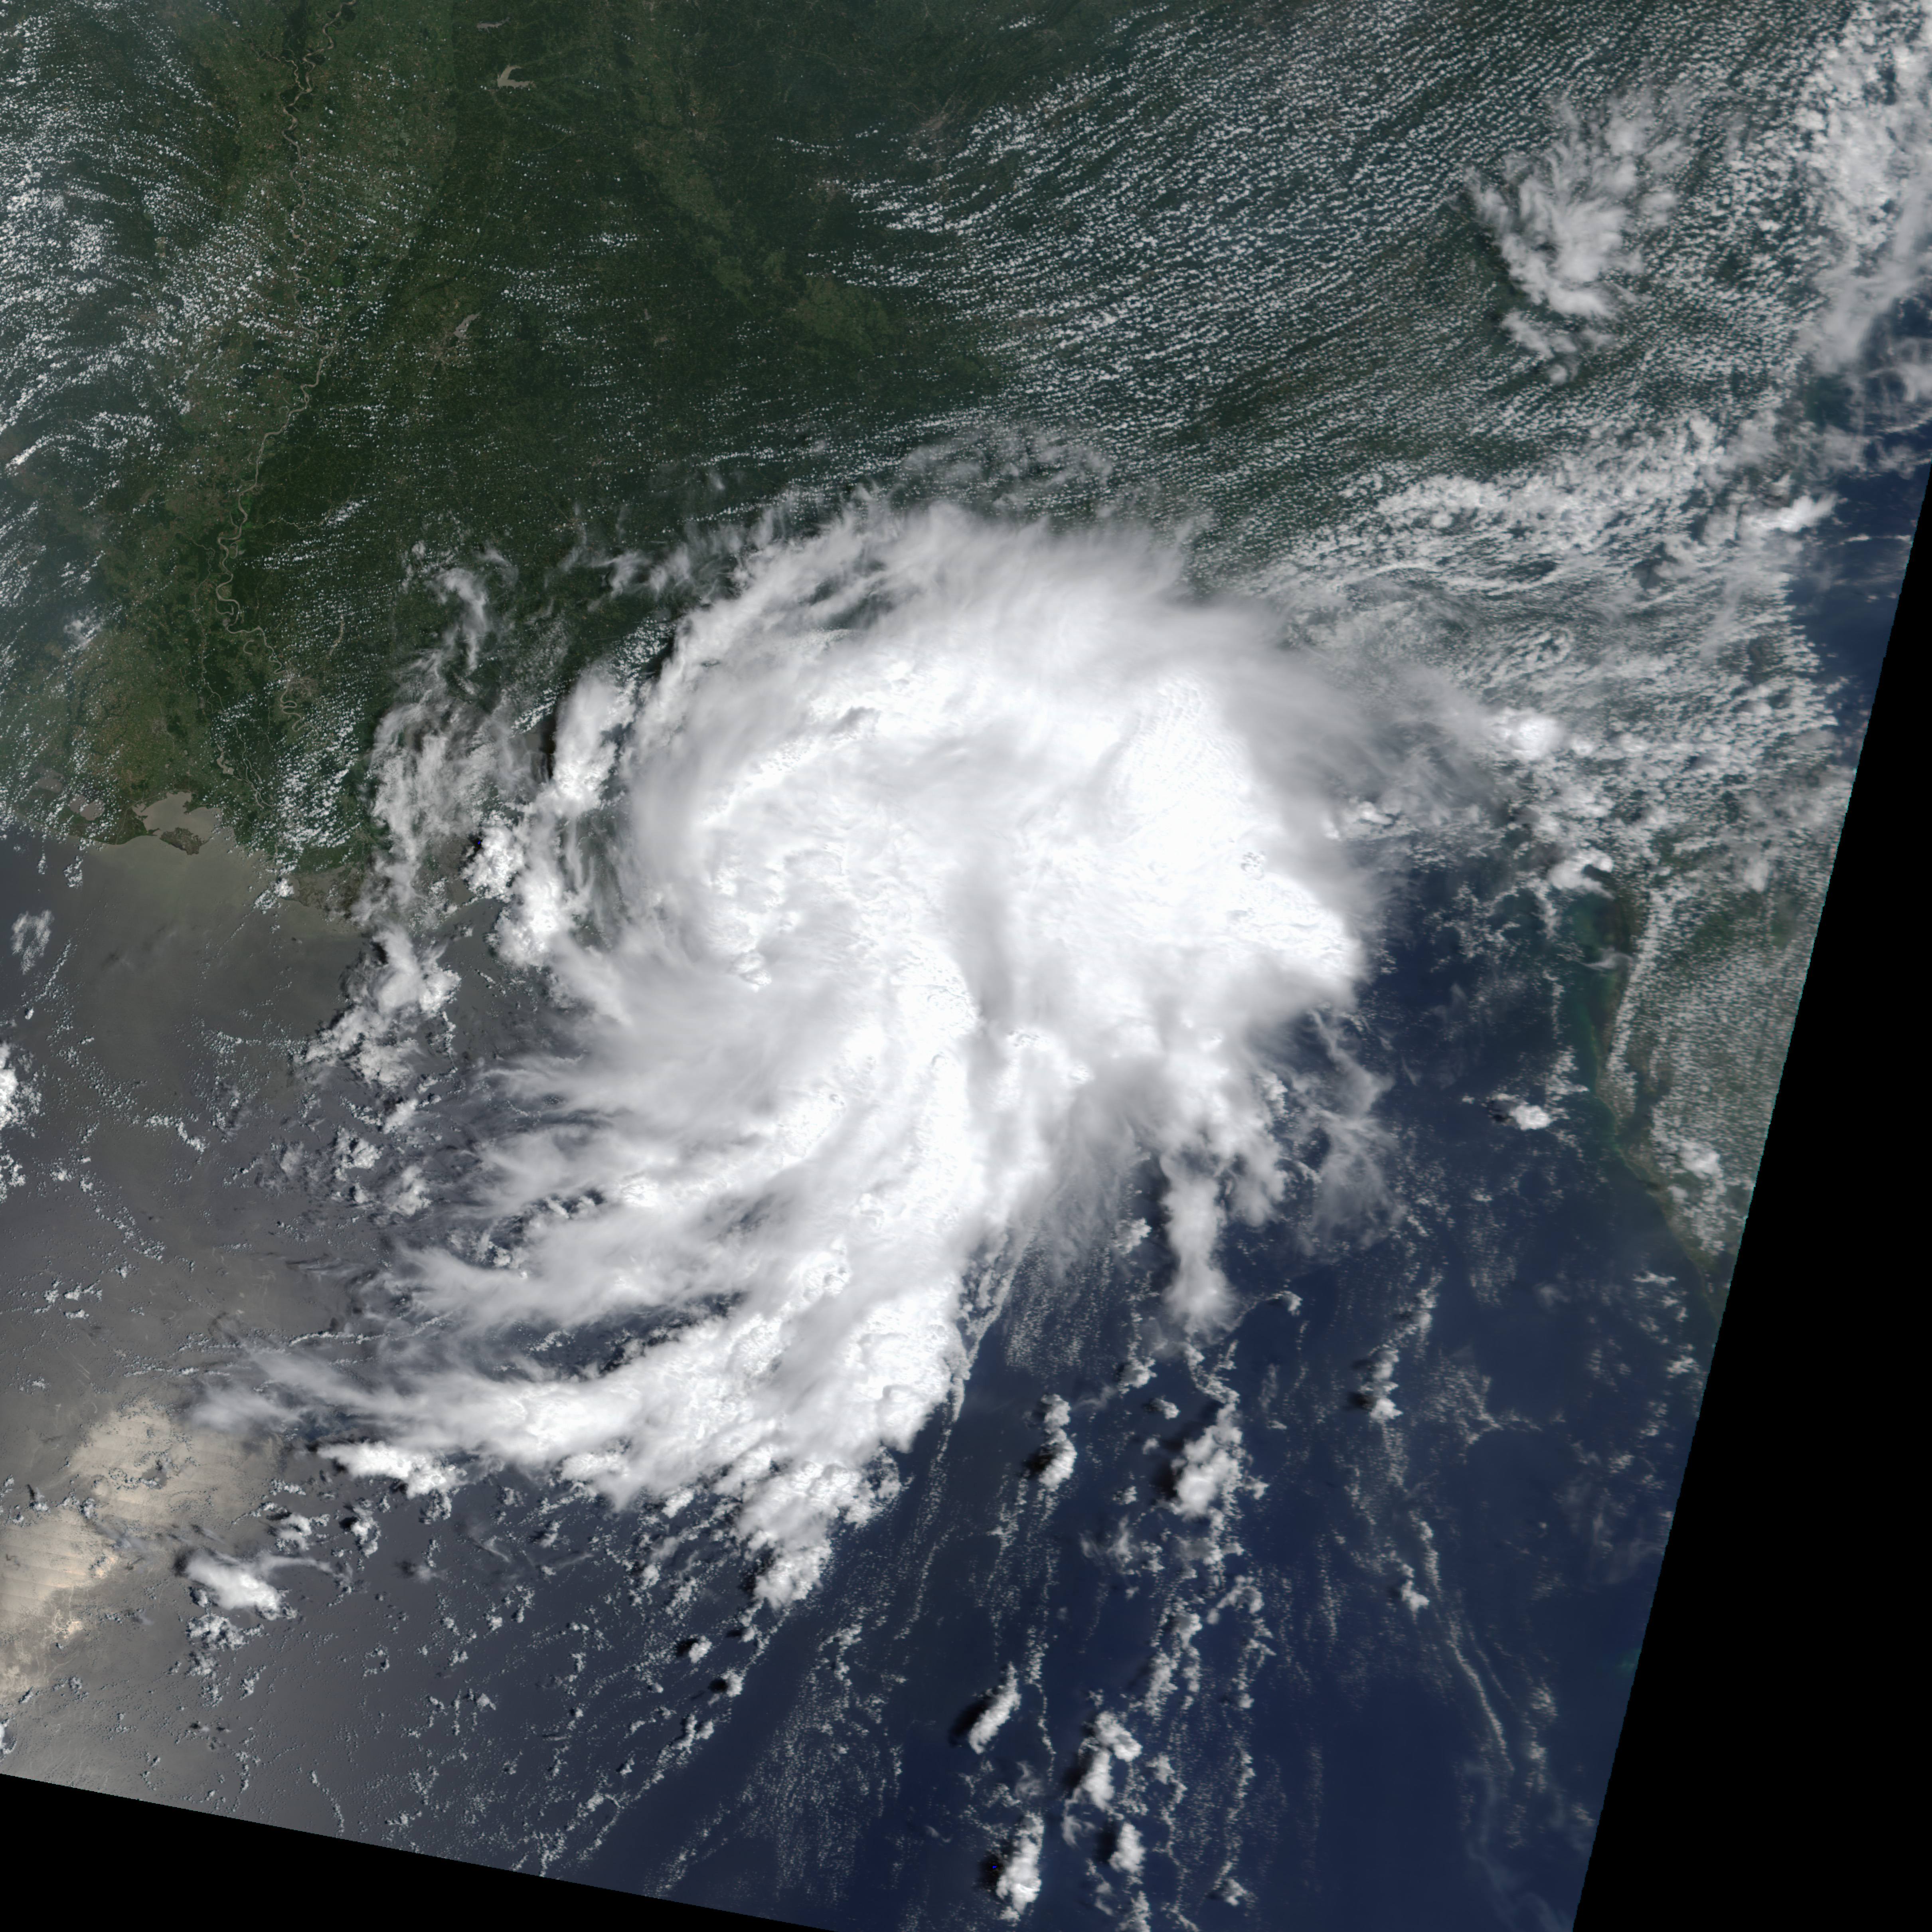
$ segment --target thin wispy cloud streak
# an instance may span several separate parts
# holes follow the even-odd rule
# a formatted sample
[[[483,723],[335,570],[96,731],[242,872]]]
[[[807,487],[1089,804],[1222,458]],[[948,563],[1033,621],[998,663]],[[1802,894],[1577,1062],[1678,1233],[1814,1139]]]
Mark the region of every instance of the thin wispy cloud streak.
[[[815,538],[754,553],[734,590],[691,620],[661,675],[641,685],[590,674],[567,700],[548,779],[512,808],[495,751],[401,734],[385,791],[398,821],[456,824],[494,785],[470,877],[502,906],[495,944],[506,961],[542,976],[568,1016],[569,1047],[498,1070],[524,1124],[483,1148],[474,1234],[413,1256],[414,1306],[432,1319],[436,1352],[398,1350],[369,1389],[290,1359],[274,1365],[284,1388],[340,1406],[381,1435],[354,1457],[422,1482],[453,1451],[496,1459],[676,1508],[700,1489],[731,1498],[772,1599],[810,1587],[837,1522],[864,1520],[894,1484],[890,1461],[955,1390],[1018,1261],[1072,1227],[1096,1227],[1132,1174],[1154,1177],[1168,1254],[1162,1316],[1174,1334],[1214,1333],[1235,1312],[1218,1252],[1232,1222],[1264,1220],[1283,1196],[1284,1030],[1348,1004],[1364,970],[1371,895],[1333,822],[1337,784],[1370,758],[1360,719],[1257,612],[1187,598],[1174,566],[1116,537],[1079,541],[928,512],[901,523],[856,517]],[[394,1019],[440,1004],[454,978],[404,934],[401,891],[382,969],[336,1038],[394,1074]],[[531,1328],[614,1336],[602,1371],[566,1376],[500,1346]]]

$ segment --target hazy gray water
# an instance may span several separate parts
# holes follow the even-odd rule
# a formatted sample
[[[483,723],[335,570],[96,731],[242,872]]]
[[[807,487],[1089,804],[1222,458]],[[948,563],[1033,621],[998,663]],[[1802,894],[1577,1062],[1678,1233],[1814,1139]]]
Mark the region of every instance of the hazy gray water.
[[[757,499],[868,474],[904,501],[950,496],[1042,526],[1143,514],[1285,628],[1378,713],[1392,742],[1462,722],[1494,794],[1438,837],[1380,806],[1354,828],[1413,866],[1358,1064],[1385,1080],[1400,1237],[1311,1265],[1292,1235],[1302,1198],[1231,1262],[1241,1333],[1155,1378],[1124,1380],[1159,1270],[1102,1241],[1070,1279],[1031,1280],[944,1414],[901,1460],[904,1490],[789,1622],[754,1614],[728,1510],[608,1511],[572,1484],[490,1472],[445,1496],[298,1445],[370,1432],[350,1403],[274,1442],[189,1426],[253,1334],[367,1370],[370,1393],[408,1386],[356,1333],[409,1330],[382,1286],[418,1191],[439,1234],[465,1238],[479,1153],[526,1125],[478,1071],[554,1034],[536,994],[435,895],[491,817],[530,800],[446,780],[502,718],[478,717],[464,670],[499,665],[536,717],[556,597],[590,598],[634,669],[662,644],[661,558],[496,548],[496,510],[420,502],[414,458],[395,464],[392,548],[368,545],[367,580],[329,574],[359,539],[301,519],[268,574],[325,647],[352,619],[377,638],[405,588],[431,699],[385,742],[412,938],[462,984],[380,1044],[408,1077],[391,1089],[290,1051],[335,1015],[356,937],[262,900],[269,879],[213,847],[0,854],[19,1015],[6,1035],[8,1396],[0,1444],[8,1768],[299,1825],[862,1928],[974,1923],[998,1915],[985,1861],[1045,1834],[1038,1918],[1291,1898],[1321,1923],[1561,1922],[1580,1882],[1708,1340],[1706,1283],[1618,1163],[1579,1016],[1619,935],[1592,920],[1585,866],[1614,878],[1648,913],[1605,1092],[1648,1108],[1648,1154],[1681,1231],[1722,1261],[1746,1203],[1874,661],[1798,594],[1859,578],[1870,492],[1922,472],[1925,53],[1906,8],[1457,19],[1288,8],[1258,38],[1244,17],[1146,16],[918,153],[850,160],[856,196],[896,238],[874,264],[997,325],[1006,392],[994,405],[791,458],[723,448]],[[272,830],[290,850],[336,829],[353,706],[290,751]],[[619,1340],[593,1321],[517,1338],[574,1385]],[[7,352],[28,375],[98,320],[50,306]],[[23,638],[72,620],[88,600],[22,569]],[[1172,1492],[1226,1448],[1227,1515],[1205,1531]],[[56,290],[73,219],[58,198],[19,259]],[[956,1736],[1013,1673],[1015,1703],[983,1753]],[[1138,1899],[1124,1826],[1154,1848]]]
[[[330,1318],[308,1253],[287,1239],[274,1201],[226,1183],[232,1139],[300,1102],[289,1046],[326,1019],[360,938],[297,907],[262,904],[268,878],[218,834],[194,856],[152,839],[84,851],[16,833],[0,848],[0,921],[12,938],[4,1013],[14,1119],[3,1129],[6,1299],[0,1328],[9,1391],[0,1416],[0,1480],[11,1480],[0,1538],[0,1652],[13,1769],[100,1788],[190,1795],[166,1767],[165,1740],[191,1722],[177,1562],[190,1552],[259,1540],[257,1511],[281,1473],[283,1451],[190,1430],[183,1419],[206,1370],[234,1360],[239,1336],[260,1326],[292,1333]],[[53,1692],[57,1678],[88,1687]]]

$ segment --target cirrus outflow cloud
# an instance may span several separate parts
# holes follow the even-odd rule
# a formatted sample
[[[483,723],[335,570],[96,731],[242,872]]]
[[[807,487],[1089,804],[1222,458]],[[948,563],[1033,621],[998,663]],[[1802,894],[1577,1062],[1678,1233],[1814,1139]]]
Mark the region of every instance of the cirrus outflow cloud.
[[[560,1472],[622,1501],[722,1493],[767,1562],[760,1588],[781,1601],[811,1586],[836,1522],[864,1519],[892,1480],[889,1462],[954,1389],[1020,1258],[1101,1220],[1130,1175],[1152,1174],[1164,1203],[1170,1324],[1211,1331],[1234,1309],[1216,1252],[1231,1220],[1265,1217],[1282,1196],[1279,1135],[1291,1096],[1269,1063],[1293,1022],[1346,1003],[1364,968],[1367,892],[1334,833],[1329,801],[1364,740],[1354,713],[1253,612],[1188,599],[1171,569],[1116,538],[1067,539],[931,511],[889,526],[862,518],[753,555],[733,593],[698,614],[652,682],[586,676],[562,709],[548,778],[479,826],[471,883],[502,903],[497,950],[546,982],[569,1014],[569,1049],[499,1070],[521,1126],[484,1149],[481,1234],[416,1254],[416,1301],[436,1318],[436,1359],[398,1354],[371,1394],[286,1361],[283,1384],[350,1407],[410,1466],[457,1450]],[[383,782],[393,808],[454,824],[461,803],[410,796],[489,765],[418,731]],[[398,932],[361,1017],[339,1030],[356,1053],[432,981]],[[617,1337],[601,1371],[569,1376],[502,1357],[502,1338],[532,1328]]]

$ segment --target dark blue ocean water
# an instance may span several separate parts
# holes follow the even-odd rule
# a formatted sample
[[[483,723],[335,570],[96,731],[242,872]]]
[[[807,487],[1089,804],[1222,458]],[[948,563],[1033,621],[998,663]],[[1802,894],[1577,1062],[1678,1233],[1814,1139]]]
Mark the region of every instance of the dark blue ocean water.
[[[128,1588],[160,1636],[91,1691],[47,1682],[104,1766],[219,1761],[211,1781],[148,1786],[182,1803],[836,1928],[992,1924],[1000,1862],[1025,1819],[1042,1824],[1038,1923],[1122,1904],[1120,1822],[1136,1823],[1149,1907],[1196,1920],[1253,1900],[1276,1922],[1393,1928],[1566,1925],[1575,1912],[1685,1460],[1727,1274],[1688,1261],[1583,1083],[1552,1090],[1552,1066],[1591,1066],[1604,1010],[1591,934],[1522,926],[1515,950],[1466,956],[1446,913],[1465,880],[1442,873],[1411,883],[1357,1025],[1280,1041],[1281,1065],[1321,1081],[1350,1066],[1377,1079],[1372,1188],[1326,1233],[1307,1192],[1236,1241],[1228,1269],[1245,1314],[1197,1358],[1148,1347],[1163,1280],[1159,1244],[1021,1274],[980,1349],[957,1413],[937,1417],[901,1462],[898,1499],[842,1540],[820,1589],[782,1618],[753,1607],[746,1558],[717,1520],[646,1582],[640,1552],[664,1526],[507,1478],[472,1482],[448,1502],[347,1478],[297,1442],[275,1452],[283,1506],[332,1526],[322,1566],[281,1573],[296,1618],[263,1624],[231,1653],[190,1642],[184,1585],[163,1563]],[[21,1266],[66,1281],[82,1258],[106,1280],[108,1232],[127,1208],[168,1223],[82,1334],[16,1310],[16,1361],[106,1387],[133,1352],[152,1366],[155,1283],[230,1304],[254,1281],[265,1332],[346,1324],[380,1297],[388,1238],[347,1206],[268,1184],[277,1146],[326,1143],[354,1114],[350,1085],[292,1081],[275,1026],[320,1024],[351,946],[295,947],[238,1001],[254,913],[114,892],[105,857],[84,858],[82,887],[22,842],[7,854],[5,920],[50,911],[52,958],[78,942],[52,1002],[23,982],[9,1034],[44,1104],[10,1144],[25,1167],[9,1223],[38,1246]],[[1793,603],[1844,693],[1848,753],[1875,682],[1883,625],[1924,484],[1924,465],[1846,489]],[[1232,1429],[1242,1480],[1214,1522],[1174,1509],[1176,1462],[1218,1426]],[[523,1023],[489,1010],[481,924],[455,947],[476,1045]],[[128,1078],[176,1082],[165,1111],[219,1146],[206,1161],[130,1108]],[[1066,1402],[1074,1473],[1052,1492],[1036,1479],[1046,1398]],[[1140,1748],[1114,1762],[1111,1806],[1085,1786],[1102,1713]],[[96,1152],[84,1231],[47,1177],[83,1144]],[[1017,1707],[982,1754],[964,1736],[1012,1667]],[[220,1337],[168,1374],[232,1374],[236,1348]],[[1511,1106],[1545,1102],[1549,1126],[1518,1126]],[[1318,1132],[1298,1149],[1316,1167],[1338,1152]],[[118,1742],[106,1706],[147,1714]],[[1378,1364],[1396,1414],[1375,1414]],[[221,1532],[243,1549],[260,1520]]]
[[[989,1785],[1022,1793],[1047,1821],[1040,1913],[1057,1924],[1106,1883],[1108,1830],[1072,1793],[1096,1710],[1118,1711],[1130,1729],[1176,1616],[1206,1616],[1192,1710],[1145,1727],[1143,1757],[1165,1750],[1180,1786],[1145,1868],[1149,1900],[1193,1916],[1220,1892],[1264,1900],[1274,1922],[1467,1928],[1567,1923],[1575,1908],[1693,1424],[1700,1373],[1686,1344],[1710,1292],[1611,1146],[1610,1122],[1593,1100],[1573,1099],[1556,1130],[1526,1131],[1480,1104],[1546,1058],[1553,1024],[1546,982],[1476,1021],[1442,1017],[1483,991],[1467,968],[1419,944],[1396,953],[1366,1014],[1363,1059],[1394,1080],[1382,1103],[1399,1226],[1311,1257],[1292,1217],[1250,1236],[1232,1274],[1252,1309],[1220,1352],[1218,1390],[1177,1360],[1129,1391],[1116,1375],[1160,1279],[1106,1270],[1083,1282],[1024,1281],[982,1351],[957,1420],[930,1428],[907,1462],[905,1493],[887,1520],[850,1535],[825,1590],[775,1634],[731,1712],[727,1750],[631,1810],[579,1872],[596,1882],[839,1928],[989,1922],[982,1865],[998,1841]],[[1264,1484],[1223,1534],[1240,1552],[1206,1562],[1163,1497],[1161,1473],[1186,1443],[1225,1416],[1238,1416],[1252,1475]],[[1069,1400],[1080,1460],[1064,1490],[998,1540],[1048,1389]],[[959,1732],[1008,1661],[1039,1660],[1017,1715],[977,1760]],[[1393,1351],[1397,1418],[1378,1420],[1360,1395],[1378,1352]],[[823,1662],[855,1620],[866,1633],[842,1691],[826,1695]],[[836,1878],[810,1848],[842,1843]],[[1408,1576],[1430,1600],[1413,1610],[1400,1599]],[[1244,1586],[1258,1592],[1258,1612],[1228,1606]]]
[[[992,1865],[1021,1815],[1045,1822],[1039,1914],[1053,1924],[1108,1883],[1121,1813],[1139,1819],[1149,1903],[1196,1916],[1213,1892],[1316,1923],[1457,1927],[1564,1923],[1574,1909],[1690,1428],[1700,1376],[1684,1343],[1706,1288],[1612,1148],[1608,1119],[1586,1095],[1564,1096],[1543,1130],[1493,1117],[1584,1011],[1549,996],[1562,957],[1526,956],[1514,995],[1430,940],[1420,902],[1343,1052],[1390,1084],[1375,1108],[1387,1207],[1311,1249],[1295,1212],[1243,1236],[1229,1274],[1250,1312],[1196,1361],[1171,1353],[1127,1388],[1163,1282],[1158,1244],[1055,1274],[1024,1270],[981,1349],[957,1415],[935,1419],[902,1463],[900,1498],[874,1523],[846,1533],[819,1591],[780,1619],[753,1610],[728,1539],[695,1538],[690,1570],[645,1588],[634,1574],[642,1519],[498,1478],[440,1501],[346,1479],[296,1446],[280,1456],[280,1508],[379,1523],[379,1540],[280,1576],[299,1616],[155,1679],[72,1693],[75,1715],[132,1703],[184,1754],[220,1724],[224,1769],[193,1800],[218,1809],[841,1928],[992,1923]],[[263,1190],[249,1162],[279,1136],[327,1137],[329,1119],[268,1078],[273,1053],[228,1094],[215,1161],[164,1153],[175,1136],[104,1118],[82,1130],[105,1193],[172,1224],[100,1310],[98,1336],[17,1324],[16,1352],[92,1374],[166,1359],[148,1334],[158,1287],[235,1305],[250,1280],[299,1283],[256,1318],[283,1333],[352,1306],[383,1252],[352,1213]],[[34,1187],[85,1117],[88,1055],[116,958],[114,902],[58,884],[51,867],[14,880],[74,949],[58,1037],[32,1042],[44,1107],[25,1154],[34,1267],[62,1280],[102,1244]],[[195,1054],[239,1016],[208,1012],[178,974],[155,1052],[183,1076],[170,1110],[205,1133],[221,1097]],[[1247,1488],[1213,1525],[1176,1514],[1171,1472],[1190,1442],[1232,1419]],[[1100,1710],[1115,1712],[1142,1752],[1117,1766],[1113,1822],[1075,1790]],[[1043,1396],[1066,1400],[1076,1472],[1051,1494],[1031,1477]],[[181,1665],[185,1586],[164,1565],[128,1585]],[[1010,1664],[1022,1681],[1018,1709],[981,1756],[962,1733]],[[176,1354],[173,1376],[234,1373],[232,1345]],[[654,1664],[672,1628],[709,1642],[680,1676]],[[1317,1068],[1334,1051],[1311,1035],[1282,1042],[1284,1065]],[[1392,1362],[1394,1418],[1365,1405],[1377,1360]],[[1146,1708],[1161,1657],[1183,1665],[1166,1705]],[[705,1722],[716,1728],[685,1756],[664,1747]],[[161,916],[140,948],[189,939]],[[216,1528],[239,1550],[262,1523]]]
[[[351,1482],[297,1446],[283,1457],[291,1507],[380,1520],[375,1550],[284,1579],[299,1613],[202,1673],[248,1762],[198,1801],[223,1810],[839,1929],[994,1923],[1000,1857],[1024,1817],[1042,1821],[1040,1922],[1112,1904],[1122,1814],[1138,1820],[1148,1904],[1195,1918],[1253,1899],[1278,1922],[1386,1928],[1564,1925],[1575,1912],[1690,1439],[1724,1281],[1687,1260],[1587,1090],[1549,1091],[1552,1064],[1591,1065],[1604,1006],[1586,935],[1524,936],[1515,952],[1470,959],[1446,938],[1456,877],[1414,883],[1354,1028],[1280,1042],[1283,1067],[1318,1073],[1346,1061],[1387,1084],[1371,1111],[1383,1198],[1316,1238],[1312,1196],[1238,1239],[1228,1269],[1246,1314],[1195,1361],[1170,1352],[1130,1387],[1163,1284],[1157,1244],[1058,1271],[1024,1270],[980,1350],[957,1414],[936,1418],[902,1461],[899,1498],[872,1524],[844,1533],[820,1590],[782,1618],[755,1610],[721,1522],[655,1586],[638,1580],[642,1519],[499,1478],[440,1502]],[[299,1106],[259,1073],[227,1098],[220,1161],[171,1168],[160,1185],[181,1222],[232,1202],[266,1268],[300,1274],[309,1315],[380,1277],[385,1242],[340,1207],[262,1191],[263,1146],[332,1132],[328,1082]],[[1844,493],[1842,526],[1796,602],[1857,718],[1868,704],[1887,575],[1923,486],[1923,470]],[[1191,1442],[1232,1421],[1246,1486],[1213,1526],[1175,1513],[1171,1472]],[[114,917],[23,848],[11,858],[8,919],[49,908],[57,944]],[[1139,1744],[1110,1819],[1077,1789],[1103,1711]],[[223,1027],[178,974],[155,1021],[182,1066]],[[1066,1401],[1075,1473],[1050,1494],[1032,1478],[1046,1396]],[[983,1754],[964,1734],[1011,1665],[1022,1694]],[[674,1630],[705,1640],[681,1675],[638,1663]],[[156,1193],[154,1174],[105,1165],[96,1182],[131,1199]],[[47,1117],[20,1144],[31,1166],[59,1157]],[[217,1082],[179,1097],[191,1128],[216,1112]],[[1519,1127],[1508,1108],[1526,1095],[1549,1102],[1549,1127]],[[64,1022],[78,1092],[88,1083],[77,1011]],[[1182,1666],[1166,1704],[1147,1708],[1162,1658]],[[1380,1361],[1398,1414],[1372,1412]],[[1856,601],[1832,557],[1858,560]]]

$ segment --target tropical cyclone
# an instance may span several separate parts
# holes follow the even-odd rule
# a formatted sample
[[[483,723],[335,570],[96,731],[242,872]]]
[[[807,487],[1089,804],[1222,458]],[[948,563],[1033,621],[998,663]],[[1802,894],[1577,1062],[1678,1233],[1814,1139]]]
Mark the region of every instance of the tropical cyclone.
[[[550,1123],[494,1136],[481,1184],[488,1224],[524,1228],[509,1247],[458,1234],[412,1257],[418,1305],[442,1311],[436,1349],[469,1336],[473,1363],[404,1369],[370,1395],[286,1356],[268,1366],[304,1403],[346,1406],[414,1466],[451,1450],[562,1471],[620,1502],[719,1488],[740,1500],[742,1533],[770,1558],[760,1592],[784,1601],[818,1575],[830,1525],[872,1514],[882,1450],[903,1450],[956,1382],[1021,1258],[1078,1241],[1142,1161],[1156,1168],[1174,1274],[1165,1300],[1177,1330],[1217,1333],[1234,1310],[1216,1252],[1229,1220],[1263,1219],[1287,1184],[1278,1138],[1298,1110],[1275,1066],[1292,1023],[1352,998],[1374,894],[1330,834],[1334,787],[1376,767],[1372,734],[1348,701],[1279,646],[1260,612],[1202,604],[1118,538],[1073,541],[936,512],[862,518],[750,558],[735,593],[693,619],[662,673],[639,686],[586,674],[560,718],[551,776],[518,808],[513,744],[419,704],[389,721],[384,782],[400,861],[437,824],[476,827],[470,883],[502,904],[495,944],[507,963],[545,975],[572,1018],[573,1048],[506,1070],[509,1092],[542,1103]],[[386,959],[334,1034],[339,1049],[400,1096],[415,1079],[406,1031],[448,1004],[455,980],[410,920],[432,882],[398,863],[366,908]],[[588,1378],[486,1371],[490,1340],[535,1325],[613,1335],[616,1356]]]

